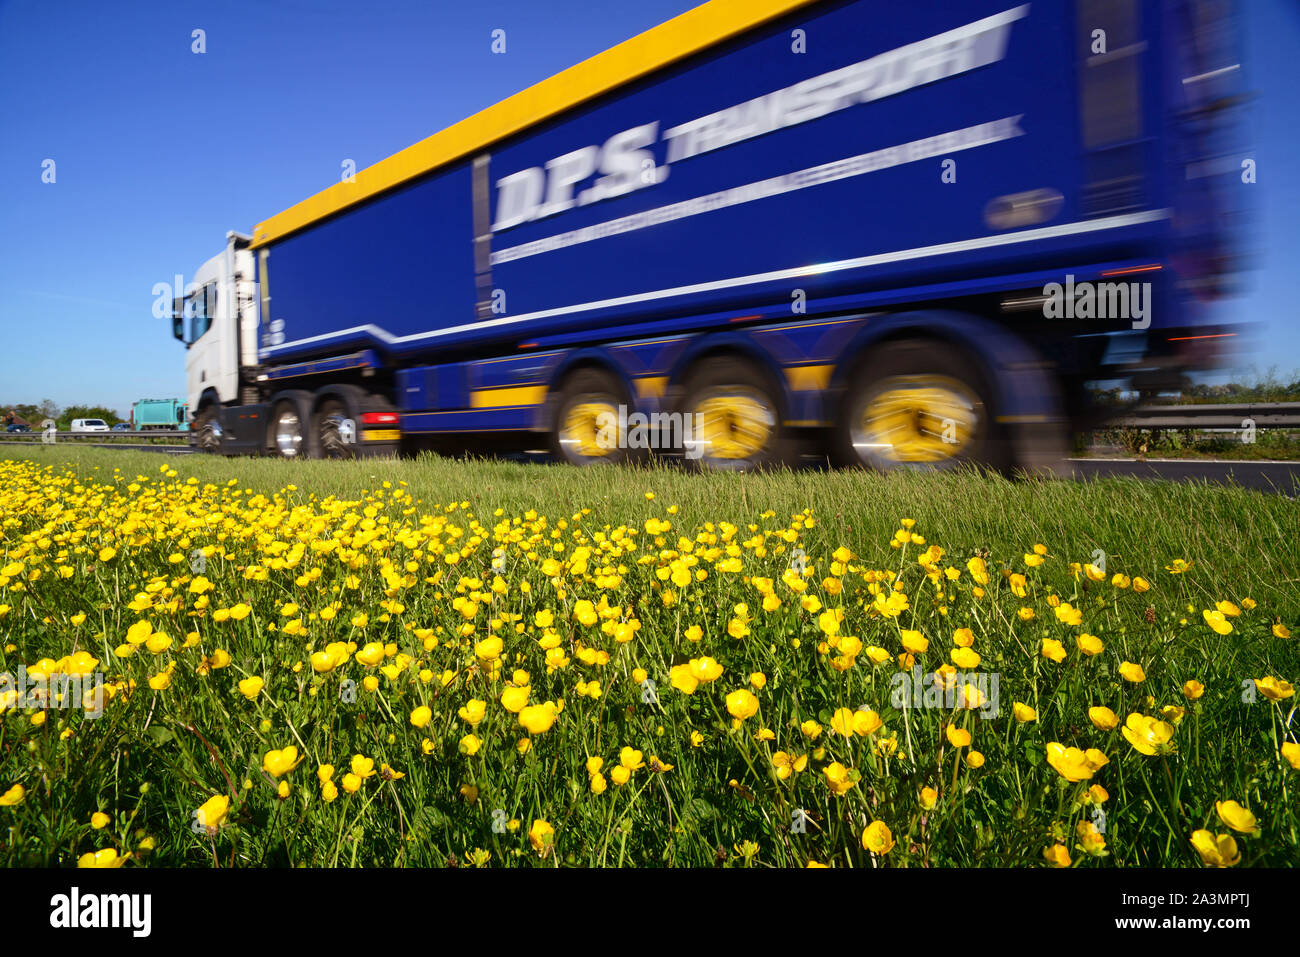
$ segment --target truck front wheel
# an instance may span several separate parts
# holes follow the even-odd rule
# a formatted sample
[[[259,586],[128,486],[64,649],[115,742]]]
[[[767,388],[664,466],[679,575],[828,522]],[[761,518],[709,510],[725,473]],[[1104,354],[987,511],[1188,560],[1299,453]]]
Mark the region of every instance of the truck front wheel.
[[[282,458],[289,459],[304,458],[308,457],[309,445],[305,423],[299,404],[287,399],[277,402],[272,411],[270,423],[270,441],[272,452]]]
[[[208,405],[199,411],[194,424],[194,445],[201,452],[213,454],[220,452],[221,433],[218,407],[214,405]]]

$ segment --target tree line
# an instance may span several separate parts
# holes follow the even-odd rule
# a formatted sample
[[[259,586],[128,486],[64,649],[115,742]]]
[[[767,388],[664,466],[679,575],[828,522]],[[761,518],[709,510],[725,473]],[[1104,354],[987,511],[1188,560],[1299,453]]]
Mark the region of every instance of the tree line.
[[[0,404],[0,423],[8,426],[10,413],[30,425],[33,431],[37,431],[45,420],[53,418],[59,431],[69,431],[73,420],[91,418],[102,419],[110,426],[126,421],[113,410],[103,406],[75,405],[62,409],[50,399],[44,399],[38,404],[22,403]]]

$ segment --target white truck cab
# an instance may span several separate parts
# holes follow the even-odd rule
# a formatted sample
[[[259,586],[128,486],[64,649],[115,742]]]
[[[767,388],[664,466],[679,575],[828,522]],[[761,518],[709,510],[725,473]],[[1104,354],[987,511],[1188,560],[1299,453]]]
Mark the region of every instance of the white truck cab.
[[[187,345],[187,407],[191,412],[196,444],[202,446],[215,440],[212,431],[220,407],[241,402],[241,370],[253,369],[257,364],[258,295],[255,256],[247,247],[252,238],[232,231],[227,233],[226,249],[203,264],[195,273],[186,295],[174,303],[173,335]]]

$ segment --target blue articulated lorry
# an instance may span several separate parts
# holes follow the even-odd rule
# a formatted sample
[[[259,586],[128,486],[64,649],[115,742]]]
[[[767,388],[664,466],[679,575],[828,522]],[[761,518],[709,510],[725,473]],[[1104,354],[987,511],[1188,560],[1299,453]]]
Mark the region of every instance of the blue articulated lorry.
[[[428,447],[542,447],[573,464],[622,461],[657,452],[681,455],[705,468],[745,469],[814,454],[878,468],[984,463],[996,467],[1050,467],[1060,461],[1070,433],[1096,422],[1087,384],[1115,380],[1142,392],[1174,387],[1189,371],[1212,366],[1230,332],[1210,319],[1235,269],[1243,175],[1234,136],[1240,81],[1230,6],[1219,0],[910,0],[712,0],[419,142],[240,234],[201,269],[173,315],[173,334],[187,343],[192,440],[205,451],[297,457],[357,456]]]

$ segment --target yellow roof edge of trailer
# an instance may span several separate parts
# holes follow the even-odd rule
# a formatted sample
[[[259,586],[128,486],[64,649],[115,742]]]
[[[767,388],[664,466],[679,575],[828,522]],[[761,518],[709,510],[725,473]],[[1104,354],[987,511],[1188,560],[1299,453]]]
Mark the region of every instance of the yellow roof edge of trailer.
[[[352,182],[339,182],[258,224],[254,230],[252,248],[264,246],[360,202],[449,163],[459,160],[555,115],[776,18],[810,4],[817,0],[711,0],[541,81],[354,174]]]

